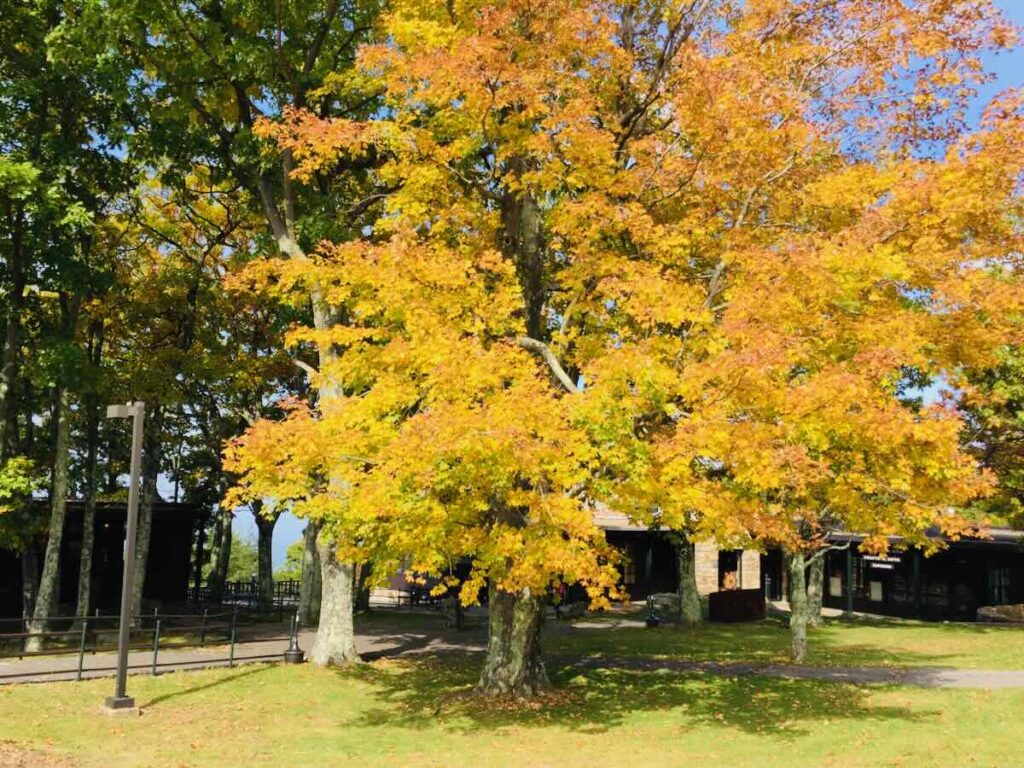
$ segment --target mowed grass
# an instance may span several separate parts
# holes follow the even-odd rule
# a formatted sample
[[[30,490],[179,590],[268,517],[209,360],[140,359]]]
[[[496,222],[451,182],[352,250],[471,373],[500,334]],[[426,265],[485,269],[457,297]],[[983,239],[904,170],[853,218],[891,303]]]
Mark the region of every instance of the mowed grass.
[[[943,624],[894,619],[827,620],[824,626],[809,631],[809,664],[835,666],[888,666],[897,667],[937,666],[990,669],[1024,669],[1024,627],[977,624]],[[593,615],[573,626],[567,624],[549,629],[545,650],[565,656],[641,656],[703,661],[748,661],[772,663],[788,661],[791,634],[784,621],[775,619],[739,624],[707,624],[695,629],[683,629],[671,624],[654,629],[616,625],[622,623],[622,616]]]
[[[622,765],[779,766],[1007,766],[1020,764],[1020,742],[1024,732],[1024,690],[947,690],[857,686],[818,682],[653,672],[553,670],[557,694],[531,709],[466,696],[476,676],[478,657],[447,656],[367,664],[351,670],[322,670],[308,666],[258,666],[130,679],[130,690],[142,707],[142,717],[109,718],[98,711],[113,682],[109,680],[0,687],[0,758],[15,755],[31,766],[246,766],[507,766]]]

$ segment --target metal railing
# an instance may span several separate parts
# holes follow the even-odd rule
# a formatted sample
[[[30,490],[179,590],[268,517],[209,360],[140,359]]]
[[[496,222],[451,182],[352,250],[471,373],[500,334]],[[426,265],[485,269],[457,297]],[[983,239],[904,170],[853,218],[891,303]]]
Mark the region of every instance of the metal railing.
[[[260,597],[258,583],[254,581],[245,581],[225,582],[219,593],[209,587],[190,587],[187,592],[187,602],[194,604],[219,604],[244,606],[252,610],[275,610],[285,607],[293,607],[298,605],[300,596],[301,582],[297,580],[283,580],[274,582],[273,596],[269,601]]]
[[[228,611],[185,614],[161,614],[157,611],[132,617],[129,651],[149,651],[153,656],[148,664],[128,664],[129,669],[149,668],[155,677],[159,669],[193,664],[222,663],[226,661],[231,668],[236,661],[270,658],[278,654],[266,654],[238,657],[236,651],[237,647],[248,643],[282,641],[294,644],[297,639],[298,623],[293,610],[288,633],[281,635],[261,635],[239,640],[238,631],[240,614],[237,606]],[[37,631],[30,630],[33,619],[0,619],[0,659],[8,658],[59,657],[78,655],[75,669],[59,666],[53,669],[16,670],[0,672],[0,679],[36,676],[74,674],[77,681],[87,674],[116,672],[113,658],[110,666],[84,668],[86,655],[116,651],[119,617],[115,615],[104,616],[98,615],[88,617],[50,617],[46,622],[71,624],[70,629]],[[170,650],[193,649],[227,645],[227,656],[179,661],[160,661],[160,652]],[[20,632],[2,632],[3,623],[20,622]]]

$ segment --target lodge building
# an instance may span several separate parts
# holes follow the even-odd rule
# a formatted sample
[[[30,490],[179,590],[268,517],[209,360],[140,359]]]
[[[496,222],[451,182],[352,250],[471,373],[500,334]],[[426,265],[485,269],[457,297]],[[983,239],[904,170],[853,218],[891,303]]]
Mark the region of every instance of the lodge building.
[[[193,538],[206,513],[189,505],[159,501],[154,504],[149,552],[143,596],[144,603],[163,605],[185,601],[190,582]],[[105,614],[116,612],[120,599],[127,505],[120,501],[103,501],[96,505],[91,593],[93,607]],[[84,503],[79,500],[68,500],[58,573],[57,615],[73,615],[76,606],[82,541]],[[17,617],[22,615],[22,556],[17,552],[0,548],[0,617]],[[46,536],[44,532],[34,544],[37,565],[41,569],[46,546]],[[40,502],[40,514],[46,520],[49,511],[48,502]]]
[[[1024,532],[1005,528],[990,528],[982,538],[965,538],[945,542],[945,548],[929,556],[893,537],[888,554],[882,556],[860,552],[861,535],[842,533],[830,537],[837,549],[826,553],[823,605],[845,611],[931,620],[975,621],[981,607],[1024,604]],[[602,509],[594,517],[610,541],[627,557],[622,569],[624,587],[632,600],[641,600],[654,593],[677,591],[678,569],[675,550],[663,533],[633,524],[626,516]],[[734,589],[760,589],[767,601],[783,601],[788,594],[789,579],[781,551],[774,549],[762,553],[752,550],[722,549],[709,542],[696,542],[695,563],[699,595]]]

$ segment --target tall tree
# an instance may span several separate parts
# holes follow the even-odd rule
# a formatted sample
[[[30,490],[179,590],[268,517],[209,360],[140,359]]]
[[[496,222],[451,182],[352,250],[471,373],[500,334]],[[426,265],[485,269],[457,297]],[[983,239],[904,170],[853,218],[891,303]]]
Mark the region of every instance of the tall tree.
[[[93,234],[98,222],[109,212],[110,204],[128,185],[132,172],[119,147],[130,123],[131,107],[124,99],[127,71],[118,61],[99,62],[95,67],[79,68],[56,55],[54,39],[67,15],[75,13],[78,5],[44,0],[13,5],[2,21],[4,38],[15,42],[0,51],[0,88],[2,107],[0,135],[0,192],[5,210],[4,289],[7,299],[2,379],[0,385],[0,461],[42,449],[34,443],[38,403],[49,399],[53,404],[47,423],[51,437],[44,452],[51,468],[49,532],[31,628],[42,631],[55,599],[71,461],[70,427],[72,399],[80,382],[70,355],[75,352],[81,304],[94,288]],[[31,359],[23,355],[28,333],[38,347]],[[26,581],[35,579],[30,567],[23,576]]]
[[[229,179],[244,186],[258,202],[270,235],[282,253],[301,258],[322,236],[344,239],[359,232],[361,218],[377,199],[364,193],[358,183],[360,167],[373,162],[371,157],[353,165],[342,163],[305,184],[293,183],[289,175],[292,159],[286,151],[269,163],[262,159],[251,129],[262,115],[280,115],[286,107],[311,108],[323,116],[368,116],[376,107],[375,93],[350,72],[355,49],[373,33],[380,3],[364,0],[338,0],[283,3],[257,0],[231,2],[154,4],[137,0],[96,0],[88,3],[77,28],[84,48],[95,51],[97,43],[135,65],[145,93],[153,92],[152,129],[135,147],[139,155],[173,159],[171,175],[180,178],[197,159],[215,167],[218,181]],[[353,567],[337,563],[333,542],[324,541],[323,581],[326,624],[350,628],[352,620],[335,614],[335,596],[349,593]],[[335,312],[314,285],[305,298],[319,328],[327,329],[337,321]],[[330,655],[338,659],[354,656],[351,633],[324,633],[322,647],[331,635],[339,638]],[[332,359],[332,345],[317,350],[322,364]],[[317,396],[331,397],[330,387]]]
[[[360,65],[385,88],[388,109],[372,121],[332,120],[301,110],[262,130],[295,160],[295,179],[305,180],[371,148],[385,161],[374,177],[396,189],[366,242],[322,246],[316,258],[295,254],[249,275],[281,292],[317,287],[338,311],[331,326],[294,336],[335,346],[316,374],[340,399],[313,412],[297,403],[286,423],[254,427],[236,449],[244,494],[294,498],[353,550],[406,554],[418,570],[440,573],[455,554],[475,558],[466,596],[490,580],[491,637],[480,690],[531,695],[546,684],[538,651],[540,595],[561,577],[586,581],[598,597],[607,584],[585,498],[605,496],[651,522],[728,541],[753,537],[785,546],[798,584],[835,524],[866,532],[870,549],[896,530],[919,542],[936,517],[953,536],[964,524],[939,514],[943,506],[985,491],[986,480],[955,445],[959,421],[944,408],[909,410],[898,397],[904,369],[954,372],[1012,336],[1019,306],[1018,276],[1005,263],[1017,249],[1017,165],[994,166],[999,151],[1018,157],[1019,108],[1011,99],[992,108],[985,133],[961,142],[962,109],[982,74],[977,56],[1013,38],[994,10],[932,2],[622,4],[510,2],[485,6],[400,3],[385,17],[386,43],[363,49]],[[803,657],[805,612],[794,611],[794,656]],[[283,447],[315,435],[344,449]],[[936,160],[919,156],[937,145],[951,148]]]

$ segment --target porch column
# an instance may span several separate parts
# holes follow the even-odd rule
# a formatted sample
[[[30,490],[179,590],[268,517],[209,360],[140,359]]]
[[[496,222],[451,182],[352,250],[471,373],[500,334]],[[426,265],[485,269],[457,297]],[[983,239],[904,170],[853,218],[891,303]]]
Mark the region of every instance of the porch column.
[[[845,552],[846,556],[845,581],[845,611],[847,615],[852,615],[853,611],[853,590],[854,586],[853,579],[853,562],[852,541]]]

